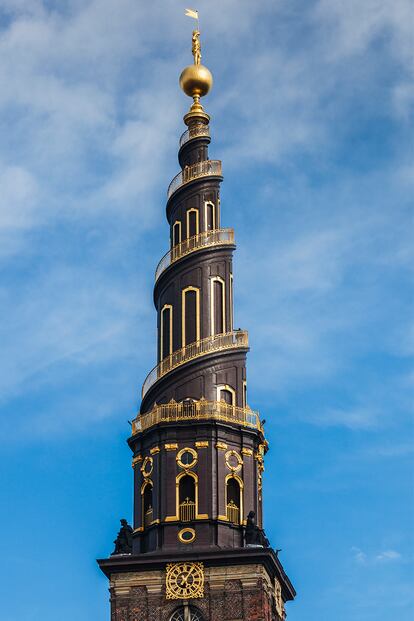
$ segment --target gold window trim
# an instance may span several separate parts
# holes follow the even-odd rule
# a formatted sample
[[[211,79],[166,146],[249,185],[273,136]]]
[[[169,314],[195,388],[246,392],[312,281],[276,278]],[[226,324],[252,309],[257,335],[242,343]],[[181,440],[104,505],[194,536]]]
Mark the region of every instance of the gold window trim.
[[[173,225],[173,234],[172,245],[173,247],[181,243],[182,241],[182,224],[180,220],[176,220]],[[179,227],[178,225],[179,234],[179,238],[178,241],[176,240],[175,235],[175,228],[178,223]]]
[[[228,474],[225,478],[225,506],[227,509],[228,499],[227,495],[228,487],[227,488],[229,479],[234,479],[238,482],[240,490],[239,497],[239,501],[240,505],[239,510],[239,523],[242,524],[243,522],[243,507],[244,483],[240,476],[234,473]],[[228,522],[227,515],[226,517]]]
[[[173,306],[170,304],[164,304],[161,311],[160,322],[160,360],[162,360],[166,357],[171,355],[173,351]],[[163,313],[168,310],[169,312],[169,325],[170,329],[169,340],[169,352],[164,352],[163,348],[164,340],[164,336],[163,332],[164,328]]]
[[[192,528],[186,527],[188,528],[184,528],[179,531],[178,536],[179,541],[185,544],[187,544],[191,543],[195,540],[196,536],[196,531]],[[187,532],[191,533],[192,537],[191,539],[187,540],[182,537],[184,533],[189,533]]]
[[[222,286],[222,298],[223,302],[222,307],[222,315],[223,331],[220,333],[226,333],[226,288],[224,279],[219,276],[215,276],[210,279],[210,316],[211,336],[214,336],[216,334],[215,329],[215,306],[214,283],[219,281]]]
[[[232,395],[232,404],[229,405],[231,406],[235,406],[236,404],[236,393],[235,389],[230,386],[226,384],[221,384],[217,386],[217,401],[220,402],[221,400],[221,390],[225,390],[229,391]]]
[[[200,288],[192,286],[188,286],[182,290],[182,347],[186,346],[185,322],[186,316],[186,293],[193,291],[197,292],[196,293],[196,340],[199,341],[200,339]]]
[[[217,228],[216,225],[216,206],[213,201],[207,200],[209,201],[204,201],[204,211],[205,225],[204,227],[205,231],[214,230]],[[213,216],[212,221],[212,229],[208,229],[208,205],[210,205],[213,207],[212,212]]]
[[[241,468],[243,464],[243,460],[240,454],[235,450],[231,449],[231,450],[227,451],[225,455],[225,461],[227,468],[228,468],[233,472],[238,472]],[[235,456],[239,464],[235,467],[230,465],[229,460],[231,456]]]
[[[194,467],[197,463],[198,459],[198,455],[196,450],[190,447],[185,447],[179,451],[176,457],[177,464],[182,468],[185,470],[187,470]],[[185,452],[190,452],[194,459],[190,465],[187,465],[180,461],[182,456]]]
[[[195,208],[191,208],[187,210],[186,215],[187,236],[187,238],[190,238],[190,213],[195,212],[196,214],[196,231],[195,235],[198,235],[200,231],[199,230],[199,210]]]
[[[144,478],[148,477],[152,474],[153,468],[153,459],[151,456],[147,456],[144,460],[140,469],[142,474]],[[146,472],[147,468],[147,464],[150,464],[150,470]]]

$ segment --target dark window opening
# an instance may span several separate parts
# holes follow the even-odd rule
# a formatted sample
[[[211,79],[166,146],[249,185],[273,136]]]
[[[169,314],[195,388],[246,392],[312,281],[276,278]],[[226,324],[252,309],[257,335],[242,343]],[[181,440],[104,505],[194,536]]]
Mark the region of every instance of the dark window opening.
[[[213,281],[214,291],[214,334],[221,334],[225,331],[224,328],[224,284],[220,281],[217,280]]]
[[[185,341],[182,346],[184,346],[197,340],[197,292],[191,290],[185,293]]]

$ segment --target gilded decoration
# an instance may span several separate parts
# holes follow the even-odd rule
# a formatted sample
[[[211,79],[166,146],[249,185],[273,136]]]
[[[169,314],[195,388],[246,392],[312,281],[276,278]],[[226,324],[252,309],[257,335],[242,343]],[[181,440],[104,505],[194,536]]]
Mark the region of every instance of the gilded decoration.
[[[227,467],[234,472],[236,472],[240,470],[242,466],[243,462],[242,458],[237,451],[234,450],[230,450],[226,452],[225,457],[225,462]]]
[[[144,460],[140,470],[141,470],[142,475],[146,478],[150,476],[153,470],[153,458],[149,456],[146,456]]]
[[[204,566],[202,562],[183,562],[181,563],[168,563],[166,567],[166,599],[181,599],[204,598]]]

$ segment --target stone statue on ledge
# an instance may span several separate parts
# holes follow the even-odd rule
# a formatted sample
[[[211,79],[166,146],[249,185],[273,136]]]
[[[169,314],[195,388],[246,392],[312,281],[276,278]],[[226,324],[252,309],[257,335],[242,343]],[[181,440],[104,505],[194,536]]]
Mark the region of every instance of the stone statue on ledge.
[[[245,543],[247,547],[269,547],[269,543],[262,530],[256,525],[255,518],[255,511],[250,511],[247,517],[247,524],[245,528]]]
[[[121,527],[119,532],[115,541],[114,540],[115,547],[114,552],[110,555],[132,554],[132,535],[133,531],[132,527],[128,524],[126,519],[120,519]]]

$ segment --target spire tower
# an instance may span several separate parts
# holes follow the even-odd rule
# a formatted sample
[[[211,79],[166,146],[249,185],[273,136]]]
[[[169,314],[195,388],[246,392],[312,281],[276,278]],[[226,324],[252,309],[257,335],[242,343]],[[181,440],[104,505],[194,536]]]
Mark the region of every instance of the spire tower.
[[[127,441],[133,453],[134,489],[134,512],[132,529],[123,521],[114,552],[109,558],[97,562],[110,580],[112,621],[213,621],[238,620],[281,621],[285,619],[285,602],[294,598],[295,592],[263,530],[262,481],[264,456],[268,448],[260,415],[249,407],[247,396],[246,356],[249,348],[247,332],[233,326],[233,277],[232,256],[235,249],[234,229],[221,227],[220,186],[223,180],[221,161],[209,159],[210,119],[199,100],[211,90],[213,79],[210,71],[201,64],[200,32],[197,27],[192,36],[193,64],[183,69],[179,84],[193,102],[184,119],[187,128],[179,140],[178,160],[181,169],[168,186],[166,208],[170,247],[156,267],[153,299],[157,314],[157,363],[143,382],[139,413],[132,424],[132,435]]]

